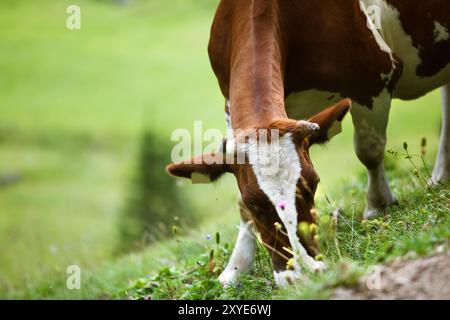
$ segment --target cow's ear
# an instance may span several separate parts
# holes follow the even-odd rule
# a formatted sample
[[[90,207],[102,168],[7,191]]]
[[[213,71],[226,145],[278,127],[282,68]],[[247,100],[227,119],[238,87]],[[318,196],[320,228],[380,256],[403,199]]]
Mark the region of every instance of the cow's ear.
[[[223,154],[218,153],[208,153],[193,158],[187,161],[179,163],[172,163],[166,167],[166,171],[172,176],[190,179],[195,184],[204,184],[213,182],[219,179],[224,174],[231,171],[230,170],[229,166],[225,163]]]
[[[325,143],[338,134],[342,131],[342,122],[345,117],[351,108],[352,102],[350,99],[345,99],[340,102],[328,108],[314,116],[307,121],[318,124],[320,128],[312,133],[309,138],[310,144],[321,144]]]

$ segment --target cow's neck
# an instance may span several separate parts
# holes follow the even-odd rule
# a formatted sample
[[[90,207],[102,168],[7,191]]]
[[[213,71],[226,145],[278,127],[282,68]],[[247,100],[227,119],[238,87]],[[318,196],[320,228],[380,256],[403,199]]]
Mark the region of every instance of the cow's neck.
[[[287,117],[284,105],[283,62],[282,46],[277,18],[274,7],[276,2],[264,2],[263,8],[256,5],[263,2],[256,1],[252,12],[253,19],[244,19],[235,27],[239,29],[232,32],[248,35],[244,37],[236,37],[232,45],[230,83],[229,94],[232,124],[234,129],[266,128],[273,120]]]

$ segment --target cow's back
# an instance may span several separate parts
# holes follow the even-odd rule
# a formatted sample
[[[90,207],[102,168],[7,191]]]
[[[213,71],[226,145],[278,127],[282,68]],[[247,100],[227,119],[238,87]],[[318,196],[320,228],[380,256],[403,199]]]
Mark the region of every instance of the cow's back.
[[[415,98],[450,81],[450,42],[446,40],[450,16],[450,0],[352,0],[346,1],[324,0],[300,0],[296,1],[276,0],[278,26],[274,26],[274,32],[279,32],[283,57],[285,97],[288,98],[287,108],[291,110],[300,99],[314,110],[342,97],[349,97],[359,104],[370,108],[374,97],[378,96],[385,89],[392,91],[396,97],[404,99]],[[212,65],[220,84],[224,96],[229,98],[230,73],[233,55],[239,55],[239,38],[252,37],[251,32],[238,32],[247,23],[252,24],[254,6],[264,7],[265,0],[244,1],[222,0],[217,11],[212,29],[209,50]],[[381,8],[381,28],[376,33],[367,26],[367,14],[362,7],[367,8],[375,4]],[[304,97],[319,97],[308,101],[304,101]],[[263,11],[259,14],[274,14]]]
[[[450,81],[450,0],[364,0],[369,5],[375,4],[381,7],[381,33],[389,46],[402,60],[404,64],[404,72],[396,87],[394,94],[397,98],[408,99],[414,99]]]
[[[278,25],[274,26],[280,37],[283,59],[285,96],[308,90],[335,92],[344,97],[350,97],[363,105],[371,107],[372,97],[378,96],[389,83],[379,77],[389,74],[394,82],[396,74],[391,73],[393,65],[390,55],[379,48],[378,44],[367,27],[367,18],[360,9],[359,0],[344,1],[326,0],[317,1],[313,0],[292,1],[276,0]],[[247,19],[250,24],[255,17],[242,12],[254,12],[252,8],[248,9],[243,7],[263,3],[265,0],[243,1],[222,0],[217,11],[212,30],[209,48],[212,65],[225,96],[229,95],[229,80],[233,53],[238,56],[239,48],[231,47],[238,42],[237,37],[252,37],[252,33],[236,33],[236,25]],[[401,66],[396,64],[395,69],[400,72]]]

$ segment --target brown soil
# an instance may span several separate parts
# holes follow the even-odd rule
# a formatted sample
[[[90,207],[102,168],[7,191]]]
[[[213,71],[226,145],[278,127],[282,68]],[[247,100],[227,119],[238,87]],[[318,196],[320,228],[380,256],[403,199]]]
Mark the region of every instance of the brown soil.
[[[370,279],[366,276],[362,278],[357,286],[349,288],[339,288],[335,290],[333,299],[390,299],[412,299],[416,300],[431,299],[450,299],[450,253],[447,253],[418,259],[410,261],[401,260],[397,260],[386,266],[381,266],[380,289],[369,289],[367,284]]]

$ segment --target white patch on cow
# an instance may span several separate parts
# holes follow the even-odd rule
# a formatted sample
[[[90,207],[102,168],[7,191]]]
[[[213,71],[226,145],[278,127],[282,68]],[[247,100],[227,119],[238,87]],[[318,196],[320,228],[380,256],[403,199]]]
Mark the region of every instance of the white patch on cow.
[[[307,119],[322,111],[328,107],[342,100],[344,98],[338,93],[329,92],[325,91],[321,91],[313,89],[290,94],[285,101],[285,105],[289,118],[296,119]]]
[[[389,55],[394,67],[395,67],[393,54],[392,50],[386,42],[385,40],[379,32],[383,33],[383,28],[381,24],[380,29],[377,29],[368,13],[366,8],[369,6],[376,6],[380,8],[380,14],[382,13],[380,3],[382,1],[370,0],[360,0],[360,8],[367,18],[367,23],[369,28],[373,34],[377,43],[382,51],[386,52]]]
[[[360,9],[365,15],[367,19],[367,25],[369,29],[372,33],[380,49],[388,54],[390,58],[392,64],[392,68],[390,72],[386,74],[382,73],[381,72],[380,77],[385,83],[389,83],[393,76],[396,68],[396,62],[391,48],[386,42],[382,34],[384,34],[383,27],[381,23],[381,16],[379,18],[380,26],[375,26],[372,20],[367,11],[366,5],[375,6],[380,9],[376,11],[381,15],[382,10],[380,4],[383,1],[379,0],[360,0]]]
[[[444,42],[449,40],[450,39],[450,35],[448,29],[444,26],[439,23],[440,22],[435,21],[434,24],[434,37],[435,43]]]
[[[244,273],[248,272],[251,268],[253,264],[255,249],[255,238],[252,231],[252,222],[244,222],[242,221],[239,227],[239,232],[236,244],[227,266],[224,270],[219,277],[219,280],[222,285],[226,287],[236,282],[240,276]]]
[[[297,229],[298,223],[296,205],[295,206],[297,182],[300,178],[302,169],[300,164],[300,160],[290,133],[288,133],[278,139],[278,143],[272,140],[269,147],[267,142],[250,139],[248,143],[248,157],[259,186],[261,190],[265,193],[276,209],[279,216],[287,231],[290,243],[294,252],[295,270],[300,270],[298,261],[312,271],[314,271],[325,268],[323,263],[316,261],[310,256],[302,245],[297,234]],[[277,166],[277,171],[268,171],[266,167],[273,168]],[[277,205],[282,202],[284,203],[284,210]]]
[[[399,11],[384,0],[363,0],[365,7],[375,5],[381,7],[381,23],[382,29],[381,34],[386,44],[395,54],[399,56],[404,63],[404,68],[403,73],[396,86],[394,93],[394,98],[404,99],[406,100],[418,98],[426,93],[447,83],[450,76],[450,63],[433,77],[419,77],[417,74],[417,69],[422,63],[419,53],[419,49],[414,46],[411,36],[406,33],[401,23]]]

